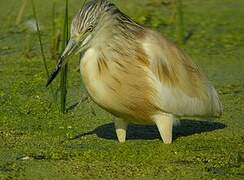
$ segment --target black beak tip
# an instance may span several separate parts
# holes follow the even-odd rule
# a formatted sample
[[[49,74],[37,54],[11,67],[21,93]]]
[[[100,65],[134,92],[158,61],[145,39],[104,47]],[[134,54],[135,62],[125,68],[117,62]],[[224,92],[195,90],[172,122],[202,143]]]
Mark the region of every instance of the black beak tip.
[[[54,78],[51,76],[50,76],[47,81],[46,86],[47,89],[48,87],[52,82]]]
[[[48,88],[48,87],[51,83],[50,78],[49,78],[46,84],[46,88]]]
[[[61,66],[57,66],[57,67],[52,73],[49,77],[46,84],[46,88],[50,85],[57,75],[59,73]]]

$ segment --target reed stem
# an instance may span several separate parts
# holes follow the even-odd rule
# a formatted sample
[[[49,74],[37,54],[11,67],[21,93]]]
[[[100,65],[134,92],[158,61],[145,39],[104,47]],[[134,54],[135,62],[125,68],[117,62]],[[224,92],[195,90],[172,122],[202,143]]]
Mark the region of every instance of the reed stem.
[[[51,45],[52,43],[50,50],[52,59],[54,59],[57,63],[58,59],[58,55],[60,50],[59,49],[60,34],[58,30],[57,32],[56,23],[56,0],[53,0],[52,9],[52,41]]]
[[[67,63],[61,71],[61,78],[60,83],[61,97],[60,101],[61,105],[61,112],[64,113],[66,112],[66,106],[67,88],[67,81],[68,69],[68,65]],[[68,0],[66,0],[65,11],[64,23],[63,36],[63,43],[62,50],[63,52],[68,42],[69,38],[68,20]]]
[[[22,3],[21,7],[18,14],[16,18],[16,23],[15,21],[16,26],[20,24],[23,16],[24,11],[27,5],[28,0],[23,0]]]
[[[41,33],[39,25],[39,22],[37,16],[34,0],[31,0],[33,15],[33,16],[35,20],[37,31],[38,38],[41,52],[43,62],[47,78],[49,77],[49,72],[47,64],[46,57],[44,52],[43,41],[42,43]],[[52,85],[50,87],[53,99],[56,104],[56,98]]]

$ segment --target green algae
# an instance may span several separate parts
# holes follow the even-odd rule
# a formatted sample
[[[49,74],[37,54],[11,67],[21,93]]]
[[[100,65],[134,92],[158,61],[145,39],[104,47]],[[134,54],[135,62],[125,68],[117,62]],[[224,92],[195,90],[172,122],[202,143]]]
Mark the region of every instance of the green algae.
[[[18,27],[14,26],[16,14],[10,13],[9,9],[14,7],[17,13],[19,2],[12,6],[17,1],[11,0],[9,4],[1,0],[0,5],[1,12],[0,19],[5,21],[5,25],[0,28],[0,148],[0,179],[88,179],[92,178],[115,179],[133,178],[138,179],[149,179],[154,178],[163,179],[244,179],[244,173],[244,120],[244,55],[243,12],[244,2],[240,0],[215,0],[211,1],[189,0],[184,1],[184,11],[186,32],[195,29],[193,36],[187,42],[184,48],[193,58],[193,59],[203,70],[216,87],[224,104],[224,114],[222,118],[213,122],[184,120],[181,126],[174,129],[174,142],[170,145],[163,144],[155,126],[130,126],[128,132],[128,140],[123,145],[117,142],[111,116],[93,104],[96,116],[90,112],[90,104],[84,103],[79,103],[84,92],[80,76],[75,70],[79,61],[74,57],[70,65],[71,69],[68,82],[68,107],[78,103],[75,109],[64,115],[60,114],[54,105],[45,87],[46,77],[38,47],[38,39],[34,36],[27,36],[30,32],[23,28],[24,24]],[[171,14],[170,10],[160,4],[155,7],[156,0],[151,2],[138,0],[122,2],[117,0],[115,2],[128,14],[139,21],[159,30],[172,40],[176,40],[174,23],[169,21]],[[50,1],[36,1],[40,18],[40,22],[45,39],[45,51],[49,56],[49,51],[51,39],[51,18],[52,11]],[[33,45],[31,49],[32,57],[25,57],[26,37],[31,38]],[[72,0],[70,4],[70,16],[77,10],[79,0]],[[57,2],[56,9],[58,14],[62,16],[64,7],[63,2]],[[26,11],[23,21],[32,15],[30,7]],[[49,67],[53,67],[55,62],[49,58]],[[5,18],[4,13],[10,14]],[[141,3],[138,9],[137,3]]]

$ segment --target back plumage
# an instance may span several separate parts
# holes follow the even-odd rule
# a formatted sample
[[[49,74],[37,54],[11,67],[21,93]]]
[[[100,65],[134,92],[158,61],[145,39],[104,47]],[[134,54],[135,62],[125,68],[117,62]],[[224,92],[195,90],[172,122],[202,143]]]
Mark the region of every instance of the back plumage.
[[[161,84],[158,88],[161,93],[161,108],[168,112],[176,115],[180,117],[220,117],[222,113],[223,109],[217,93],[215,89],[207,79],[205,76],[186,54],[175,45],[167,40],[162,36],[160,34],[147,29],[145,37],[142,41],[143,46],[146,53],[148,57],[150,64],[150,68],[153,72],[156,77]]]

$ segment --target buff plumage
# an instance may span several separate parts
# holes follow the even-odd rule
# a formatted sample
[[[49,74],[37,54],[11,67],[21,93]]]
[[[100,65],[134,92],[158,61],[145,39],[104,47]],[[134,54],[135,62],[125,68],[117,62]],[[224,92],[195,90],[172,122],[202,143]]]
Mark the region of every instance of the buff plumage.
[[[106,0],[92,0],[79,11],[73,20],[71,35],[72,46],[68,45],[66,51],[61,58],[61,62],[67,55],[67,52],[71,53],[77,49],[83,54],[81,60],[80,67],[84,85],[92,99],[101,107],[115,116],[114,120],[117,135],[119,142],[124,142],[126,138],[126,130],[129,123],[156,124],[162,138],[165,143],[171,143],[174,120],[186,117],[194,117],[198,118],[205,117],[219,117],[222,113],[222,107],[217,92],[211,84],[199,69],[184,52],[157,32],[143,27],[132,20],[121,12],[117,7]],[[65,64],[62,62],[58,64]]]

